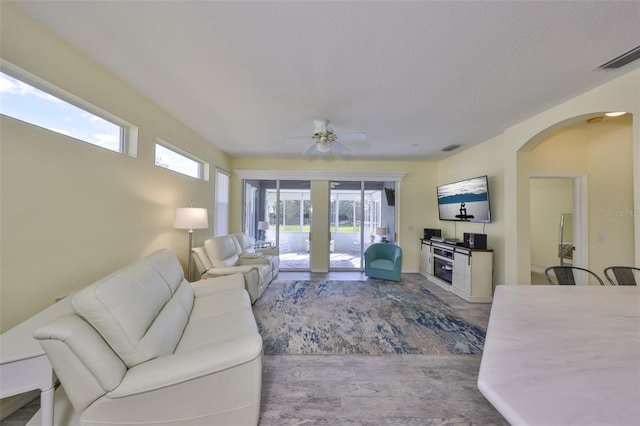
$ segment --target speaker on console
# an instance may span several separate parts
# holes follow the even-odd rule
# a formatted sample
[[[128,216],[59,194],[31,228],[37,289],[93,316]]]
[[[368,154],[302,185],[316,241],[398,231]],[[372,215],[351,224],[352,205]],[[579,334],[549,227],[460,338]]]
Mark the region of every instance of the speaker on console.
[[[424,235],[423,239],[425,240],[429,240],[433,237],[441,237],[441,230],[439,229],[434,229],[424,228]]]
[[[486,234],[472,233],[463,233],[463,246],[467,248],[476,249],[487,249],[487,238]]]

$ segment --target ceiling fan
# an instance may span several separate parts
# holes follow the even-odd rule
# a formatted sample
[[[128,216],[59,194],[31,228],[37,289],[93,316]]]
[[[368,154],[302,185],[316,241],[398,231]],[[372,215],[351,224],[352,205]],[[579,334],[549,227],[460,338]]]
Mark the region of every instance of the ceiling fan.
[[[350,149],[343,145],[340,141],[362,141],[367,139],[366,133],[356,133],[336,134],[328,125],[330,121],[325,119],[323,120],[314,120],[315,131],[312,137],[314,143],[302,155],[307,156],[315,152],[326,153],[335,152],[339,154],[345,155],[349,153]]]

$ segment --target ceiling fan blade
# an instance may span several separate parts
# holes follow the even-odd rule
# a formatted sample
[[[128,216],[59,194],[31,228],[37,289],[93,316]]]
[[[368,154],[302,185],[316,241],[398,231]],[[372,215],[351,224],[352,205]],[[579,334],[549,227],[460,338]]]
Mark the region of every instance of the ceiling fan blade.
[[[333,150],[338,153],[343,155],[347,154],[351,152],[349,148],[348,148],[342,144],[336,141],[333,141],[331,145],[332,150]]]
[[[303,156],[307,156],[311,154],[316,151],[317,148],[316,143],[314,143],[304,152]]]
[[[367,140],[367,136],[368,137],[366,133],[348,133],[344,134],[337,134],[336,136],[339,140],[358,141],[362,141]]]

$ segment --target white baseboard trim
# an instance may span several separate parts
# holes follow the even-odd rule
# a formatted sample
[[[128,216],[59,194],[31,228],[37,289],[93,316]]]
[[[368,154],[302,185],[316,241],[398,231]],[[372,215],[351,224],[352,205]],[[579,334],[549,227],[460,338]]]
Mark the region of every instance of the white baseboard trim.
[[[547,267],[542,265],[537,265],[531,264],[531,271],[537,273],[544,274],[545,271]]]

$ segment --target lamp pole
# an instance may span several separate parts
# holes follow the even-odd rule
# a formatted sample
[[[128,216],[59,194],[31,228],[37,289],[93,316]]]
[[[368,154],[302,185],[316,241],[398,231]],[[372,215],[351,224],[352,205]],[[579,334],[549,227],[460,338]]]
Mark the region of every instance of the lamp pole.
[[[208,216],[207,209],[203,208],[185,207],[180,208],[176,208],[174,223],[174,229],[187,229],[189,236],[188,269],[187,267],[187,278],[191,283],[192,277],[192,263],[193,259],[192,254],[192,245],[193,229],[204,229],[208,228]]]
[[[193,229],[189,229],[188,231],[189,237],[189,242],[188,263],[188,278],[189,282],[192,282],[193,277],[192,276],[192,243]]]

